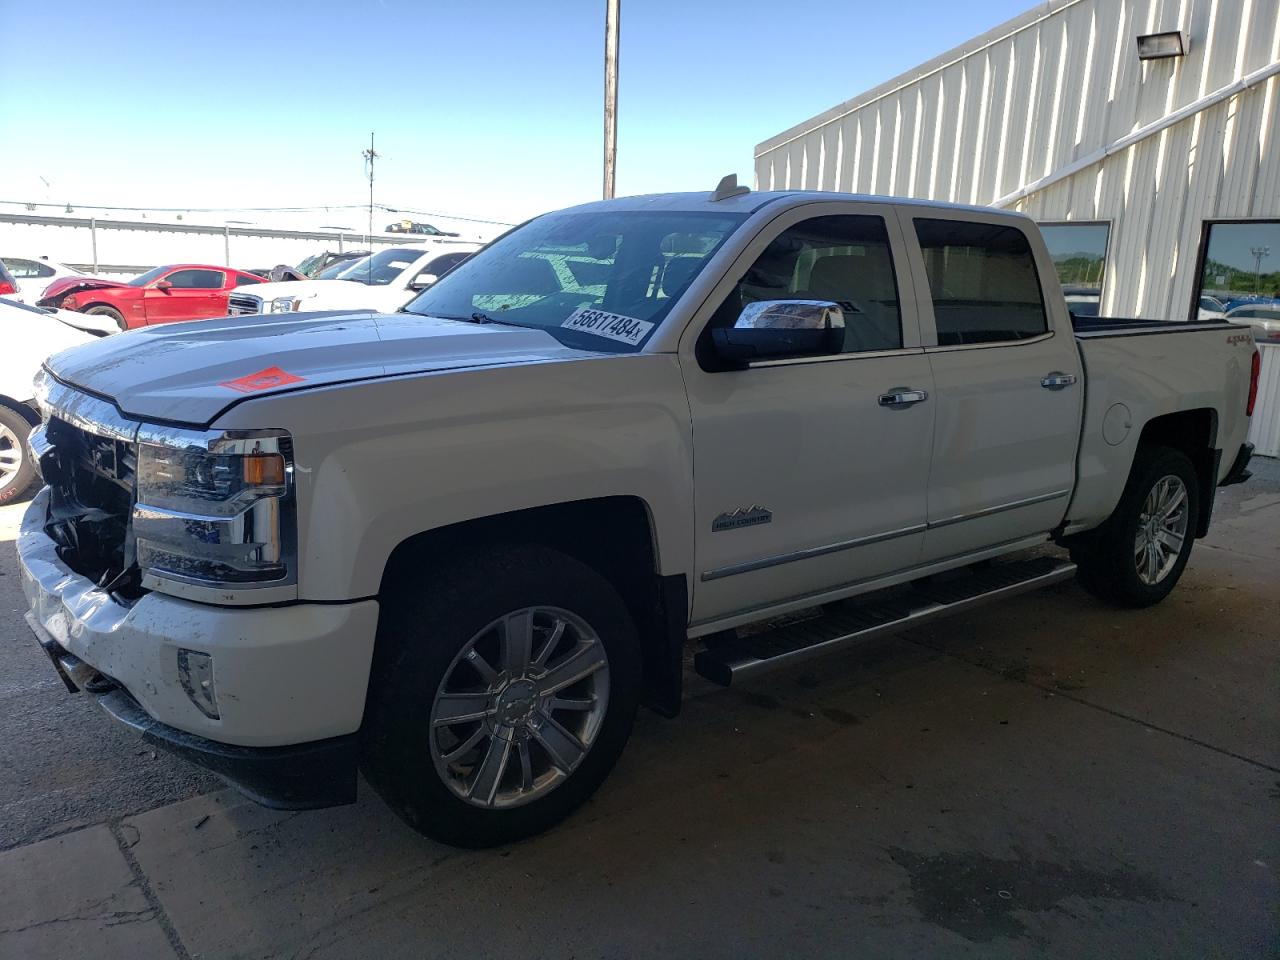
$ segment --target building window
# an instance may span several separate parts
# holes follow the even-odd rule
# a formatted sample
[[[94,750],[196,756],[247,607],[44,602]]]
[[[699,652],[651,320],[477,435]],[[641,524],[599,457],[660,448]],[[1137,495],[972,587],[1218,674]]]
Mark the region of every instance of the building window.
[[[1268,307],[1280,307],[1280,220],[1205,222],[1201,244],[1199,282],[1192,299],[1190,319],[1230,319]]]
[[[1041,230],[1053,261],[1069,308],[1073,314],[1080,316],[1097,316],[1100,310],[1110,229],[1109,222],[1077,222],[1040,224]]]
[[[1021,230],[999,224],[918,218],[914,222],[929,281],[938,345],[947,346],[1014,341],[1047,333],[1047,321],[1035,263],[1028,240]]]

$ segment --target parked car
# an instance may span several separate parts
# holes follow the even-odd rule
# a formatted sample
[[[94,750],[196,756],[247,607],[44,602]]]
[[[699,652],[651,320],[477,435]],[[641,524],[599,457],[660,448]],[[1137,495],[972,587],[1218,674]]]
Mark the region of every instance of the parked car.
[[[233,290],[229,297],[228,310],[231,316],[251,314],[344,309],[366,309],[387,312],[399,310],[439,277],[465,259],[478,248],[479,244],[449,242],[447,246],[389,248],[344,266],[334,265],[324,274],[328,279],[267,283],[245,289]]]
[[[1201,295],[1198,304],[1198,308],[1197,319],[1201,320],[1214,319],[1222,319],[1225,315],[1225,308],[1222,302],[1213,296],[1207,295]]]
[[[404,219],[390,224],[385,228],[385,232],[413,234],[446,237],[457,237],[461,235],[457,232],[443,231],[431,224]]]
[[[230,290],[236,287],[262,283],[262,279],[247,272],[224,267],[196,264],[175,264],[155,268],[129,281],[114,281],[88,277],[63,279],[50,285],[39,304],[110,318],[121,330],[150,325],[223,316],[227,315],[227,300]]]
[[[2,256],[0,262],[21,285],[22,291],[20,296],[16,298],[24,302],[35,303],[42,298],[47,287],[57,280],[65,278],[78,278],[86,276],[83,272],[74,268],[39,257],[18,257]]]
[[[1280,301],[1263,302],[1259,301],[1235,307],[1227,312],[1225,316],[1227,322],[1252,328],[1255,341],[1262,342],[1280,343]]]
[[[20,298],[20,286],[17,280],[8,270],[2,261],[0,261],[0,295],[19,302],[23,302]]]
[[[334,264],[361,259],[369,255],[369,251],[324,251],[306,258],[298,264],[296,269],[305,276],[314,278]]]
[[[0,505],[12,502],[22,496],[36,477],[36,469],[26,443],[27,436],[40,420],[32,398],[33,382],[45,358],[51,353],[92,340],[101,335],[98,331],[84,328],[82,323],[86,318],[78,314],[35,307],[7,297],[0,297],[0,388]]]
[[[57,478],[29,506],[18,537],[21,576],[37,638],[68,685],[90,691],[110,713],[273,806],[306,808],[354,801],[358,768],[412,827],[465,847],[507,842],[550,827],[593,794],[623,750],[640,702],[670,716],[679,712],[686,643],[697,645],[696,671],[724,686],[889,632],[1072,577],[1110,602],[1137,608],[1160,602],[1180,579],[1195,539],[1208,532],[1216,486],[1245,479],[1259,356],[1250,337],[1231,324],[1071,318],[1037,224],[1011,211],[825,193],[752,193],[726,182],[717,191],[598,202],[536,218],[489,245],[394,314],[265,315],[250,338],[236,317],[109,340],[54,355],[38,387],[45,421],[31,439]],[[1069,548],[1071,558],[1017,553],[1049,542]],[[49,513],[72,489],[88,491],[72,511]]]

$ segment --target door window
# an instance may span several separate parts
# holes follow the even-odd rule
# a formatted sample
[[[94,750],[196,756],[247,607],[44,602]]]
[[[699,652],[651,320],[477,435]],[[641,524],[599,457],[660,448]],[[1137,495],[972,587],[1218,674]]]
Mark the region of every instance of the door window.
[[[176,271],[165,278],[175,289],[222,289],[224,274],[220,271],[200,269],[187,269]]]
[[[863,215],[835,215],[808,219],[785,230],[761,253],[714,315],[710,327],[731,327],[749,303],[774,300],[816,300],[836,302],[843,309],[845,326],[844,353],[898,349],[903,345],[898,289],[887,230],[882,217]]]
[[[1005,225],[951,220],[915,219],[914,223],[924,259],[933,307],[939,346],[1015,341],[1042,335],[1049,330],[1036,267],[1027,237],[1021,230]]]
[[[14,277],[20,279],[44,278],[53,276],[56,271],[46,264],[22,258],[4,258],[4,263]]]

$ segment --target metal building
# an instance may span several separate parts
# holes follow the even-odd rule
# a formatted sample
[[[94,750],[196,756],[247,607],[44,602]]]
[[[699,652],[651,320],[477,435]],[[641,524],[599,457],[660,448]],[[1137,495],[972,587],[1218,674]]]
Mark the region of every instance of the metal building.
[[[1041,221],[1073,311],[1169,319],[1217,316],[1253,302],[1265,313],[1280,302],[1280,0],[1050,0],[966,43],[757,146],[755,168],[757,188],[834,190],[1011,207]],[[1280,388],[1267,404],[1269,418],[1280,418]],[[1279,346],[1264,350],[1269,367],[1280,364]]]

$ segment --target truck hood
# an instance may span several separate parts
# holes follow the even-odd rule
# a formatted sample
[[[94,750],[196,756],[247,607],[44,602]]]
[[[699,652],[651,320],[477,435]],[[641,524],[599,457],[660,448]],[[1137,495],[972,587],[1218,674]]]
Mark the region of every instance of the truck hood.
[[[343,313],[302,315],[257,315],[152,327],[122,333],[56,354],[45,363],[48,370],[62,382],[113,401],[123,414],[136,419],[206,426],[237,400],[366,379],[480,366],[514,364],[592,356],[563,346],[546,331],[438,319],[409,314]]]

